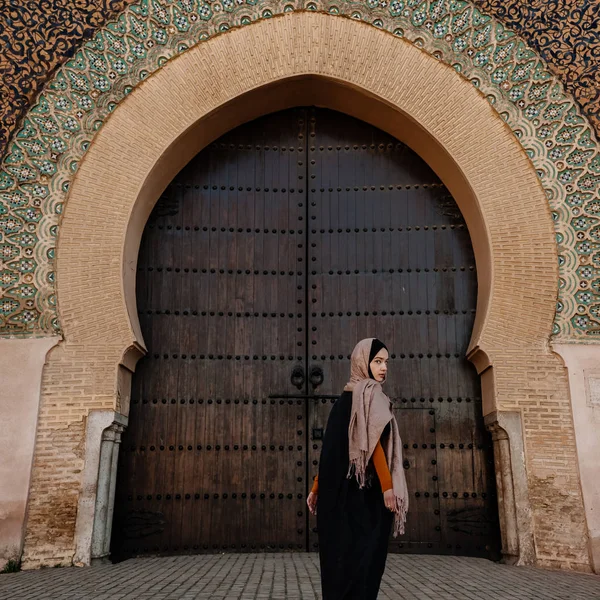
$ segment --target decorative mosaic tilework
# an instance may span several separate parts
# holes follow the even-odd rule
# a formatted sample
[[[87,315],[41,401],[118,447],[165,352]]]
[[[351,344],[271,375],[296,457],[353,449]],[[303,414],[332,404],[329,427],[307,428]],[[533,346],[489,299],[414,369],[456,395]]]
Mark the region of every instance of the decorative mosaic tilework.
[[[575,2],[568,0],[474,0],[474,4],[484,12],[491,15],[520,36],[545,59],[551,72],[562,80],[568,92],[573,95],[600,136],[600,28],[598,24],[600,5],[597,0],[582,0]]]
[[[88,39],[109,20],[121,12],[133,0],[5,0],[1,3],[0,18],[0,50],[2,57],[0,69],[0,157],[4,155],[10,137],[47,80],[51,77],[58,66],[73,55],[84,40]]]
[[[8,9],[0,12],[0,44],[3,62],[0,71],[0,158],[4,155],[7,144],[18,124],[46,82],[60,65],[77,51],[81,42],[91,37],[95,31],[134,0],[39,0],[26,2],[22,0],[4,0]],[[472,0],[475,6],[494,17],[516,33],[545,59],[551,72],[559,77],[569,93],[573,95],[599,135],[600,133],[600,29],[594,25],[598,6],[598,0],[586,0],[576,3],[565,0]]]
[[[524,41],[471,3],[460,0],[222,0],[142,0],[124,10],[117,19],[96,33],[54,76],[27,115],[12,143],[0,170],[0,329],[3,334],[53,333],[60,330],[55,307],[54,249],[63,203],[79,163],[104,120],[133,88],[172,58],[188,48],[228,29],[296,10],[319,11],[360,20],[405,39],[447,63],[479,89],[515,133],[536,168],[552,210],[560,256],[559,296],[554,331],[562,337],[588,337],[600,334],[600,156],[595,133],[572,97],[566,94],[561,83],[548,70],[544,62]]]

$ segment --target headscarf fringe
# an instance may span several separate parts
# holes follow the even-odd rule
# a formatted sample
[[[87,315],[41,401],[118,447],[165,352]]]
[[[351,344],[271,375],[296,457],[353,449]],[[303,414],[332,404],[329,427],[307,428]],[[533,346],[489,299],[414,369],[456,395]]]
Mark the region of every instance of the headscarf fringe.
[[[408,508],[407,503],[405,498],[399,496],[395,496],[395,508],[394,513],[395,513],[393,529],[393,537],[395,538],[400,535],[404,535],[405,531],[405,526]]]
[[[369,458],[367,451],[363,451],[361,450],[358,457],[356,457],[350,460],[347,478],[350,479],[355,476],[359,489],[363,489],[366,487],[367,479],[366,472]]]

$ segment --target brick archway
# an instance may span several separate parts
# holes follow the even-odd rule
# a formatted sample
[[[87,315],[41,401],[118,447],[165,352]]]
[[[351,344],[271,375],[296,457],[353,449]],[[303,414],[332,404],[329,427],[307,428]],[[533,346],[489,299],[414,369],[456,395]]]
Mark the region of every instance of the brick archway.
[[[538,178],[517,140],[476,88],[445,65],[411,45],[366,24],[305,11],[259,22],[201,43],[158,71],[120,104],[92,142],[72,184],[62,222],[57,251],[57,286],[64,341],[52,351],[43,377],[42,400],[24,559],[28,565],[40,564],[40,549],[52,548],[53,562],[89,562],[97,499],[94,485],[78,494],[82,478],[77,467],[84,468],[84,481],[98,464],[89,453],[100,452],[101,436],[95,433],[96,446],[88,443],[83,457],[84,417],[93,409],[127,414],[129,378],[143,346],[135,309],[134,272],[140,237],[147,217],[162,190],[182,166],[205,145],[233,127],[262,114],[300,104],[318,104],[358,117],[397,137],[418,152],[440,176],[460,206],[470,230],[480,276],[478,311],[470,352],[483,380],[485,410],[501,448],[499,465],[504,551],[509,559],[548,565],[569,562],[575,568],[588,568],[585,522],[577,472],[567,377],[558,358],[548,348],[556,302],[557,252],[548,202]],[[72,529],[51,537],[43,526],[63,500],[52,487],[44,457],[57,433],[68,431],[65,453],[50,459],[53,469],[68,466],[61,486],[71,491],[67,513]],[[562,449],[537,434],[551,406],[559,414]],[[570,531],[545,530],[543,524],[556,520],[554,514],[570,515]],[[50,418],[55,407],[68,398],[73,401],[59,428]],[[556,467],[546,465],[559,453],[564,464],[560,481],[555,481]],[[530,411],[531,396],[542,410]],[[66,383],[65,372],[75,373],[72,383]],[[77,514],[75,541],[72,526]]]

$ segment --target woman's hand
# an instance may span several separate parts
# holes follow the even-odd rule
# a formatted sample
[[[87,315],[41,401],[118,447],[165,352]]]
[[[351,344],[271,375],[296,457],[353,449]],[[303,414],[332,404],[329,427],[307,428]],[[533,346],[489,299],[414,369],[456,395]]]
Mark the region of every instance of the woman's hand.
[[[384,503],[387,509],[395,513],[396,505],[396,500],[395,495],[392,488],[383,492],[384,499]]]
[[[318,497],[316,493],[311,492],[308,497],[307,500],[307,505],[309,510],[311,514],[316,515],[317,513],[317,501]]]

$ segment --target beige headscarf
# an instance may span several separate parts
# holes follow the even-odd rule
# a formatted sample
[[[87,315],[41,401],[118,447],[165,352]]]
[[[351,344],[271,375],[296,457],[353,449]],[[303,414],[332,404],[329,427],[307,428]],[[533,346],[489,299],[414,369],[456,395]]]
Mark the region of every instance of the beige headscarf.
[[[390,434],[382,444],[391,476],[396,505],[393,533],[395,537],[404,533],[409,500],[402,455],[402,444],[397,423],[392,411],[391,401],[383,392],[380,384],[369,377],[369,358],[374,338],[368,338],[360,341],[355,347],[351,356],[351,377],[343,390],[352,392],[352,409],[348,433],[349,437],[349,455],[350,461],[348,478],[355,476],[360,488],[364,488],[366,483],[366,468],[385,427],[390,423]]]

